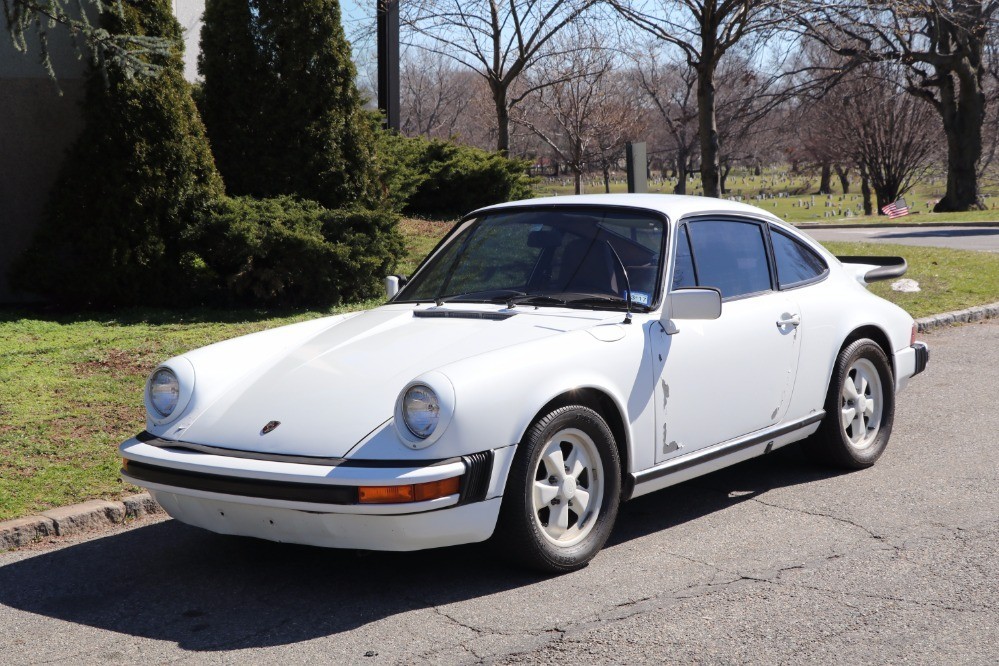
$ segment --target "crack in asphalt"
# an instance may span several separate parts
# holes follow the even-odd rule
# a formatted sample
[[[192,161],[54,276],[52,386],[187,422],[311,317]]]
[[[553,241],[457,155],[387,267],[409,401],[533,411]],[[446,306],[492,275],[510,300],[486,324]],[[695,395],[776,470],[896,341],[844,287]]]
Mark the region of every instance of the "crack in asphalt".
[[[899,548],[886,541],[886,537],[861,524],[849,519],[827,513],[806,510],[794,507],[790,507],[762,500],[757,496],[747,498],[751,501],[756,502],[765,506],[782,510],[794,513],[798,513],[815,517],[825,518],[851,526],[866,532],[870,537],[876,540],[883,541],[897,550]]]
[[[619,602],[585,619],[540,631],[525,631],[513,633],[484,629],[466,624],[436,608],[435,611],[457,624],[481,635],[530,636],[530,645],[519,644],[510,646],[508,650],[487,655],[479,655],[466,646],[480,664],[506,663],[542,650],[550,649],[596,628],[601,628],[649,613],[666,610],[676,602],[712,596],[743,585],[766,585],[780,588],[804,590],[820,594],[831,602],[848,609],[857,615],[856,620],[841,630],[819,637],[793,654],[813,648],[815,642],[826,642],[861,628],[858,622],[874,612],[850,600],[867,599],[892,604],[907,604],[940,611],[968,613],[992,613],[991,607],[977,608],[957,606],[933,600],[917,599],[889,594],[839,590],[781,579],[787,572],[817,570],[828,562],[859,553],[886,550],[882,548],[861,547],[842,552],[827,553],[801,562],[789,563],[775,568],[746,572],[731,571],[720,565],[686,555],[667,551],[664,555],[700,565],[710,570],[714,578],[710,580],[701,579],[660,594]],[[884,544],[901,557],[905,548],[887,542],[888,537],[854,521],[823,513],[795,509],[751,498],[765,506],[836,521],[863,531],[877,544]],[[952,529],[949,534],[935,538],[925,537],[933,541],[952,538],[971,539],[972,535],[957,533],[968,530]]]

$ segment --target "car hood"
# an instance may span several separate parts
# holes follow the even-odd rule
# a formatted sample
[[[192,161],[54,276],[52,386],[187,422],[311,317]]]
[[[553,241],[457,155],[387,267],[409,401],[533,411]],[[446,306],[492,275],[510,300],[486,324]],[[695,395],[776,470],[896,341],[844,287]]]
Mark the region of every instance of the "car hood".
[[[337,323],[263,361],[257,361],[249,371],[231,371],[227,388],[208,387],[214,394],[209,405],[200,405],[176,438],[189,442],[246,451],[306,456],[341,457],[392,416],[399,392],[420,374],[472,356],[596,325],[620,314],[545,309],[523,310],[503,320],[449,317],[441,318],[416,317],[412,306],[397,305],[375,309]],[[448,306],[432,310],[475,316],[472,309]],[[265,435],[263,426],[274,420],[281,424]],[[456,386],[456,409],[461,410],[461,388]],[[190,354],[189,358],[198,369],[197,354]],[[195,394],[202,389],[195,383]]]

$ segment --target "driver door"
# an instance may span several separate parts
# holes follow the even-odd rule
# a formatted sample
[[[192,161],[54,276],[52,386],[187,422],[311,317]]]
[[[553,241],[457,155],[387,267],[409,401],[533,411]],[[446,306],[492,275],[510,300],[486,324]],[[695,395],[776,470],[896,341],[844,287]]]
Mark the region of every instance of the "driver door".
[[[697,286],[717,287],[724,297],[721,317],[715,320],[689,320],[676,323],[675,332],[667,333],[663,327],[651,327],[658,441],[656,459],[658,463],[777,424],[788,404],[796,370],[799,346],[797,303],[784,293],[776,290],[765,230],[756,220],[724,219],[699,219],[682,224],[678,229],[670,289]]]

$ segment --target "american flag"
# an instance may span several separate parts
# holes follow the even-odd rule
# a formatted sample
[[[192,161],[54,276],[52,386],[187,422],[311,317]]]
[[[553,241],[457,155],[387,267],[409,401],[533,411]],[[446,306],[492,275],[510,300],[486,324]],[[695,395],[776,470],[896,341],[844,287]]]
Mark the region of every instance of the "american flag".
[[[901,198],[896,201],[887,205],[882,208],[882,212],[886,214],[889,219],[893,219],[904,216],[909,214],[909,209],[904,199]]]

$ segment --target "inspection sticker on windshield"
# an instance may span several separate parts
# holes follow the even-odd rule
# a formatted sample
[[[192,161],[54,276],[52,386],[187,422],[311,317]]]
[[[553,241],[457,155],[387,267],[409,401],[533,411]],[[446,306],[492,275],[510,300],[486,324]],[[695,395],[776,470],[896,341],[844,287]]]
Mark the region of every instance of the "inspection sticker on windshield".
[[[631,294],[631,302],[640,304],[648,306],[650,303],[650,294],[642,292],[632,291]]]

